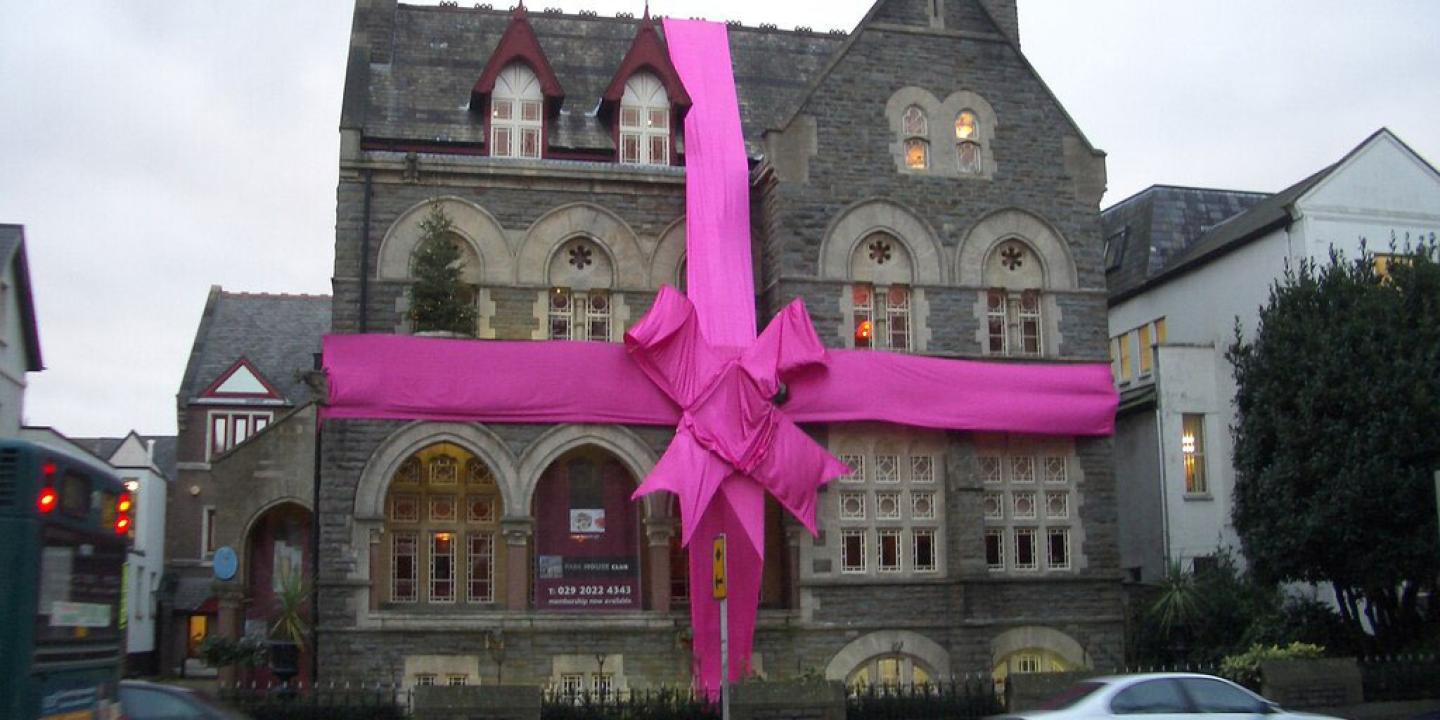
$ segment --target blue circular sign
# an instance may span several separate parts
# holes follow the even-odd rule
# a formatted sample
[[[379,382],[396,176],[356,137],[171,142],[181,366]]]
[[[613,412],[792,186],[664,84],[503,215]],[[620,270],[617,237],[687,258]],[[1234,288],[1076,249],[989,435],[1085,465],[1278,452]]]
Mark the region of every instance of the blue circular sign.
[[[235,577],[238,567],[238,559],[234,550],[227,545],[216,550],[213,559],[213,568],[216,579],[223,581],[229,581]]]

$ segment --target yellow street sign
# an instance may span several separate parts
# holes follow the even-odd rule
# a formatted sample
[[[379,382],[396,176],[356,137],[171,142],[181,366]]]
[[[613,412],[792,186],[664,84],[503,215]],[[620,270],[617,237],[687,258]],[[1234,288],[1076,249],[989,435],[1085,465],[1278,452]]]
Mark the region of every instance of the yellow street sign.
[[[713,597],[717,600],[727,599],[726,564],[726,554],[725,535],[715,537],[712,556],[713,566]]]

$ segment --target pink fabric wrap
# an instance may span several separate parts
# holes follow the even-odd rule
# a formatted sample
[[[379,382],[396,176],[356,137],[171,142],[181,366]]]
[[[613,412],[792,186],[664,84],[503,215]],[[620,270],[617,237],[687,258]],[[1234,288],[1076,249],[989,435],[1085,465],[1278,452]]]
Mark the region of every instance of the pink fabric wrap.
[[[597,343],[464,342],[383,335],[331,335],[323,341],[330,396],[325,418],[380,418],[507,423],[591,423],[677,426],[675,439],[635,495],[664,490],[678,495],[690,554],[695,673],[699,686],[712,693],[720,684],[718,605],[709,592],[711,539],[727,534],[732,680],[743,677],[749,663],[763,567],[765,493],[769,493],[813,532],[817,488],[848,470],[798,428],[796,422],[880,421],[921,427],[1076,436],[1110,435],[1117,401],[1107,365],[1024,365],[958,361],[861,351],[825,351],[800,301],[787,306],[757,340],[749,228],[749,179],[725,26],[710,23],[665,19],[665,31],[673,62],[694,103],[686,118],[688,297],[663,287],[651,311],[626,335],[626,347]],[[784,381],[791,401],[781,409],[770,402]]]

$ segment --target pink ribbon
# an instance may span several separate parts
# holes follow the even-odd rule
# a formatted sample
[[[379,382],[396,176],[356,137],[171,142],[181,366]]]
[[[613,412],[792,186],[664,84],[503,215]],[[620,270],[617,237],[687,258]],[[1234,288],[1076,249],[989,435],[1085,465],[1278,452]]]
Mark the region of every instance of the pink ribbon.
[[[701,689],[714,693],[720,685],[719,606],[708,591],[711,540],[722,533],[728,537],[730,680],[742,679],[749,665],[764,557],[764,501],[767,492],[814,533],[817,488],[849,470],[799,429],[794,422],[883,421],[919,427],[1078,436],[1110,435],[1117,401],[1107,365],[1012,364],[959,361],[861,351],[826,352],[799,300],[786,307],[757,340],[749,226],[749,176],[724,25],[666,19],[664,28],[672,59],[694,103],[686,118],[688,298],[669,287],[662,288],[651,311],[626,335],[626,349],[600,343],[462,342],[382,335],[330,335],[323,342],[330,391],[325,418],[389,418],[510,423],[602,423],[677,426],[675,439],[635,495],[669,491],[680,497],[684,539],[689,546],[695,675]],[[794,397],[783,412],[772,401],[784,382]]]

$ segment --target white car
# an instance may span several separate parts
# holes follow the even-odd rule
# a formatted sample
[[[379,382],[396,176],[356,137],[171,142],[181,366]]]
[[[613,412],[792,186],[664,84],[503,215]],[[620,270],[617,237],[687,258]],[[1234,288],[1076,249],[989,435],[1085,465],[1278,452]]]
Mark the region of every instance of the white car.
[[[1267,716],[1267,720],[1284,720],[1288,718],[1316,720],[1325,716],[1288,711],[1236,684],[1213,676],[1184,673],[1156,673],[1095,678],[1076,683],[1033,710],[1006,715],[993,720],[1076,720],[1092,718],[1143,716],[1143,720],[1193,720],[1197,714],[1216,716],[1230,720],[1252,720],[1257,716]]]

